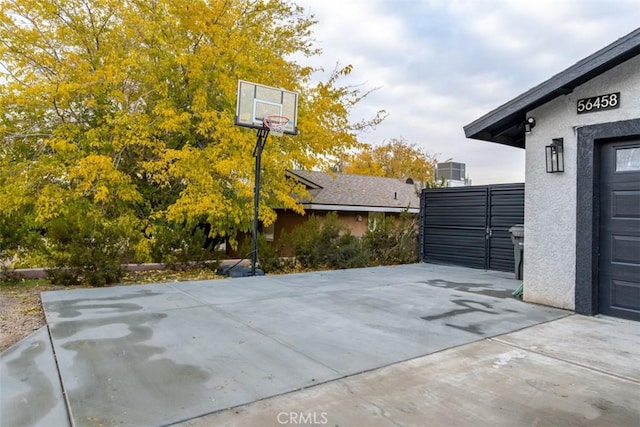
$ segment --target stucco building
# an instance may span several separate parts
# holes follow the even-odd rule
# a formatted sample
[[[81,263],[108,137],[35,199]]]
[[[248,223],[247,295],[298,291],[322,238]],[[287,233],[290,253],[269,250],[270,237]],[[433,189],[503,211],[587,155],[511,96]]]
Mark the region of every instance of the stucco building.
[[[526,149],[525,194],[524,296],[526,301],[559,307],[585,314],[603,313],[614,316],[640,320],[640,28],[476,120],[464,128],[467,137]]]

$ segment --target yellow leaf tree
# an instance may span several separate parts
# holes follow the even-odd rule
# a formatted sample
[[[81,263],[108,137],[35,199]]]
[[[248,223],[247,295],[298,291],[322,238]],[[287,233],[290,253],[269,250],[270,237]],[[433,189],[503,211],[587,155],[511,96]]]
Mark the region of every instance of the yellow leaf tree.
[[[108,258],[147,260],[160,228],[189,229],[204,222],[211,226],[211,234],[231,237],[251,226],[255,132],[234,126],[237,80],[242,79],[299,92],[298,137],[270,138],[263,156],[263,181],[260,217],[267,224],[276,218],[270,205],[300,210],[295,196],[304,189],[284,176],[286,168],[316,168],[357,145],[356,130],[380,122],[381,115],[354,125],[348,121],[349,110],[367,94],[341,85],[339,79],[352,71],[350,66],[336,69],[325,82],[312,83],[313,69],[290,58],[316,56],[312,30],[315,20],[300,7],[287,0],[8,0],[0,3],[0,222],[2,235],[15,236],[13,248],[26,246],[28,230],[49,233],[48,248],[61,255],[60,264],[70,263],[66,244],[97,246],[97,237],[104,236],[100,244],[119,248]],[[25,223],[22,244],[12,224],[16,219]],[[69,231],[54,239],[59,224],[68,224]]]
[[[366,144],[361,148],[342,158],[340,168],[343,173],[388,177],[407,179],[411,178],[419,188],[427,188],[442,185],[437,180],[435,173],[438,157],[428,153],[416,145],[401,138],[391,139],[381,146],[374,146]]]

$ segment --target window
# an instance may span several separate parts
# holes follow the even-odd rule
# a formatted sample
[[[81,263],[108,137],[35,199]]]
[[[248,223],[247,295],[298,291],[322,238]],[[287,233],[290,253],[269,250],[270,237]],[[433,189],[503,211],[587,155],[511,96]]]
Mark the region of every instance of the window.
[[[274,241],[275,227],[275,223],[272,223],[272,224],[268,226],[263,228],[263,234],[267,241],[272,242]]]
[[[370,212],[368,216],[368,231],[372,232],[376,231],[379,227],[383,227],[384,225],[385,217],[384,213],[380,213]]]
[[[616,164],[615,171],[619,172],[640,171],[640,147],[633,147],[629,148],[620,148],[616,150]]]

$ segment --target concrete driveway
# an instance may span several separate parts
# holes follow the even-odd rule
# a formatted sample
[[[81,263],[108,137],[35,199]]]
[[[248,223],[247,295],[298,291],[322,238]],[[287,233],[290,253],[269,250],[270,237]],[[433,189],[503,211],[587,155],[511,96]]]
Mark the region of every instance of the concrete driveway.
[[[378,391],[388,396],[398,396],[437,373],[441,384],[447,383],[439,366],[472,367],[481,360],[493,360],[499,368],[522,358],[520,344],[488,339],[568,316],[569,312],[519,302],[510,293],[521,283],[511,279],[512,274],[453,267],[419,264],[406,266],[384,267],[249,278],[49,292],[42,295],[49,331],[43,330],[2,354],[2,425],[155,426],[180,423],[199,425],[278,425],[323,424],[321,398],[316,406],[308,402],[318,393],[346,402],[338,391],[355,379],[368,380],[367,375],[386,375],[413,380],[392,382]],[[291,406],[288,419],[254,408],[273,397],[307,399],[305,405]],[[326,421],[334,425],[371,425],[365,414],[336,408],[334,413],[325,413]],[[440,351],[471,343],[470,351],[461,358]],[[630,385],[637,387],[640,379],[637,370],[628,375]],[[382,421],[396,425],[392,415],[381,412]],[[631,340],[629,355],[638,355],[638,343]],[[417,417],[398,425],[425,425]],[[258,418],[237,417],[241,407]],[[436,362],[421,362],[420,356],[436,355]],[[297,407],[312,409],[291,419]],[[463,399],[473,387],[464,387],[458,390]],[[451,410],[461,410],[460,400]],[[362,385],[362,391],[376,389]],[[522,340],[530,336],[524,329]],[[494,393],[490,383],[486,393]],[[636,416],[632,408],[627,416]],[[317,416],[309,420],[307,412]]]

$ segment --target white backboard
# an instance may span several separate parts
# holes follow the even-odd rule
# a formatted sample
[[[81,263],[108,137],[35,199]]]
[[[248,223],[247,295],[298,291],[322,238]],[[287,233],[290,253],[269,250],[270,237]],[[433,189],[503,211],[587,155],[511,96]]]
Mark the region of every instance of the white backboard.
[[[263,128],[263,117],[270,115],[286,116],[289,120],[284,129],[285,134],[295,135],[298,133],[297,128],[297,116],[298,94],[287,90],[262,85],[241,80],[239,80],[238,85],[236,114],[235,119],[235,124],[241,126],[257,129]]]

